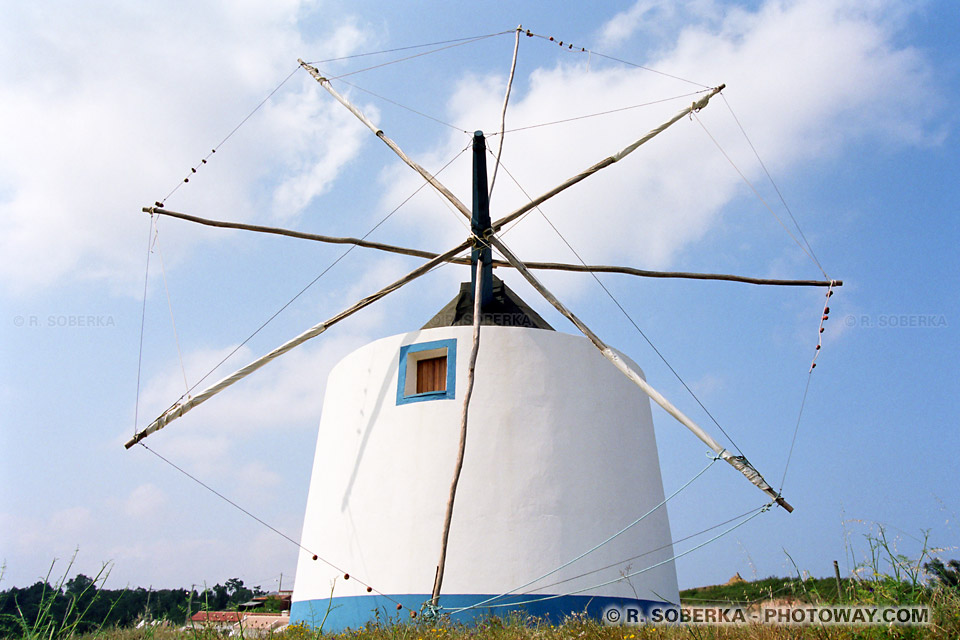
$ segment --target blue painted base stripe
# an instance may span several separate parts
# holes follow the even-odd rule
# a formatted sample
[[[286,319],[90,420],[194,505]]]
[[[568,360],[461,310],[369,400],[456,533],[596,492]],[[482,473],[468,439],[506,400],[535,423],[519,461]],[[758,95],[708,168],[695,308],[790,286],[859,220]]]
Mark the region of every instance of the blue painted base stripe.
[[[430,599],[430,594],[390,594],[389,598],[376,595],[351,596],[292,602],[291,624],[303,624],[315,629],[323,625],[323,631],[338,632],[349,628],[357,629],[376,622],[386,624],[410,622],[410,610],[419,612],[422,604]],[[531,595],[514,595],[498,599],[496,603],[508,606],[482,607],[452,614],[451,621],[469,624],[494,616],[505,617],[515,614],[545,619],[553,624],[558,624],[571,615],[582,614],[599,621],[616,622],[622,621],[604,618],[610,610],[639,612],[640,618],[649,617],[653,607],[674,608],[667,602],[626,598],[582,595],[569,595],[529,602]],[[452,594],[440,596],[440,606],[447,611],[470,606],[495,596],[497,594]],[[399,612],[396,607],[397,602],[405,608]]]

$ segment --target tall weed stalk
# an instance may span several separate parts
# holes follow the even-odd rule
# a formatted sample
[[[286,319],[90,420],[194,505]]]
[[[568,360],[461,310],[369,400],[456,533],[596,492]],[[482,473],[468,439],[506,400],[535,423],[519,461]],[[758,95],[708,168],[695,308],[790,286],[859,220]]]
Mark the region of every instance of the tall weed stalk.
[[[86,619],[90,611],[99,598],[99,591],[105,583],[110,573],[110,564],[104,564],[93,579],[83,585],[79,592],[69,592],[68,578],[76,561],[77,551],[75,551],[62,575],[54,586],[49,584],[58,560],[53,561],[43,581],[39,604],[35,615],[29,615],[15,598],[16,615],[6,614],[6,618],[13,621],[15,626],[20,629],[20,637],[26,640],[56,640],[75,637],[82,631],[89,637],[99,637],[107,620],[115,605],[111,605],[104,619],[97,624]],[[92,634],[87,630],[93,625]],[[59,610],[62,605],[63,609],[62,615]]]

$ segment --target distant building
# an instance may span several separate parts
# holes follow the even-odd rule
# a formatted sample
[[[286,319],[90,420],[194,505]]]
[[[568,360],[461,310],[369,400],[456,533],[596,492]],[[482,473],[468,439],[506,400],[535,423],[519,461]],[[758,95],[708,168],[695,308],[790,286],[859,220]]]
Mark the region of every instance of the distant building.
[[[280,611],[289,611],[291,606],[293,590],[282,590],[254,597],[249,601],[238,605],[238,609],[242,611],[249,611],[264,607],[268,600],[277,600]]]
[[[236,611],[200,611],[191,616],[190,623],[220,630],[228,630],[241,621],[243,613]]]
[[[277,612],[218,611],[201,611],[191,616],[190,621],[193,626],[200,626],[207,628],[229,633],[230,635],[241,634],[246,637],[264,635],[281,630],[289,624],[289,614]],[[287,596],[287,606],[289,606],[289,596]]]
[[[243,635],[246,637],[262,635],[267,635],[281,630],[289,624],[290,620],[289,613],[279,613],[260,612],[245,614],[240,624],[242,628]]]

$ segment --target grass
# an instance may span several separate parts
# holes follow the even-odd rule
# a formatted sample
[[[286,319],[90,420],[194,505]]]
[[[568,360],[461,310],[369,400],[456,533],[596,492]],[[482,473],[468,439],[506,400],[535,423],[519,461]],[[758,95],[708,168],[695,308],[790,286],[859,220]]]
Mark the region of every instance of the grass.
[[[787,627],[768,625],[728,626],[685,626],[613,627],[576,615],[560,625],[548,624],[539,619],[516,616],[505,620],[493,618],[472,626],[422,621],[405,624],[369,624],[365,629],[333,634],[322,634],[301,626],[293,626],[269,636],[272,640],[314,640],[321,637],[337,640],[645,640],[678,640],[682,639],[707,640],[783,640],[795,638],[816,638],[822,640],[899,638],[906,639],[955,640],[960,637],[960,595],[954,590],[941,588],[931,592],[926,600],[933,613],[933,624],[925,627]],[[140,629],[98,629],[95,633],[63,635],[49,636],[61,638],[72,637],[83,639],[102,638],[106,640],[220,640],[230,637],[226,632],[200,627],[182,629],[149,627]]]
[[[48,589],[49,584],[56,562],[51,563],[39,595],[39,604],[34,615],[25,614],[19,602],[14,601],[15,615],[3,615],[7,634],[12,627],[19,632],[15,637],[27,640],[51,640],[81,636],[94,638],[101,634],[112,607],[107,610],[106,614],[99,623],[92,622],[89,615],[97,601],[98,588],[103,586],[109,575],[109,565],[104,564],[94,578],[83,580],[78,578],[68,581],[68,577],[73,566],[76,556],[75,552],[62,576],[56,584]],[[57,597],[62,593],[66,593],[66,598]]]
[[[769,578],[753,582],[689,590],[680,594],[684,604],[718,603],[744,606],[774,599],[816,604],[847,604],[869,606],[926,604],[931,610],[932,624],[920,627],[847,626],[786,626],[751,624],[738,626],[696,625],[674,625],[613,627],[583,616],[573,616],[557,626],[539,619],[515,615],[505,619],[493,618],[471,625],[421,619],[403,624],[374,620],[363,629],[334,634],[295,625],[266,636],[274,640],[316,640],[321,637],[336,640],[768,640],[784,640],[796,638],[873,640],[881,638],[947,640],[960,640],[960,587],[929,580],[923,568],[934,556],[925,539],[918,557],[910,558],[898,553],[882,527],[867,536],[866,557],[842,583],[838,592],[836,580],[805,577],[798,570],[796,578]],[[6,637],[28,640],[58,640],[67,638],[117,640],[218,640],[232,637],[227,632],[200,626],[181,628],[163,625],[118,629],[84,620],[96,600],[97,584],[102,585],[107,573],[106,569],[76,594],[64,611],[54,611],[52,593],[69,585],[65,576],[49,591],[36,617],[10,616],[16,624],[5,627],[14,631]],[[252,637],[241,629],[239,637]]]
[[[315,640],[319,638],[334,640],[784,640],[798,638],[825,640],[856,639],[868,640],[886,638],[910,640],[916,639],[955,640],[960,632],[960,604],[955,593],[934,593],[930,603],[934,610],[934,624],[924,627],[790,627],[768,625],[730,626],[681,626],[611,627],[594,620],[574,615],[561,625],[552,625],[535,618],[516,616],[505,620],[492,618],[473,626],[422,621],[405,624],[370,624],[365,629],[333,634],[320,634],[304,627],[293,626],[270,636],[271,640]],[[144,638],[155,640],[221,640],[230,636],[211,630],[187,630],[157,629],[146,633],[142,630],[117,630],[105,636],[110,640],[132,640]],[[935,598],[947,598],[940,603]]]

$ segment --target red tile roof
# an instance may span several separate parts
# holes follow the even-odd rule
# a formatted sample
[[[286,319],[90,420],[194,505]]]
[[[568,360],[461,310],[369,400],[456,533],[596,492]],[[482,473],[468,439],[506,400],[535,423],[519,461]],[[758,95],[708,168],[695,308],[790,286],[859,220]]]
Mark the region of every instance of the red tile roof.
[[[192,615],[191,620],[195,622],[239,622],[243,616],[242,612],[232,611],[202,611]]]

